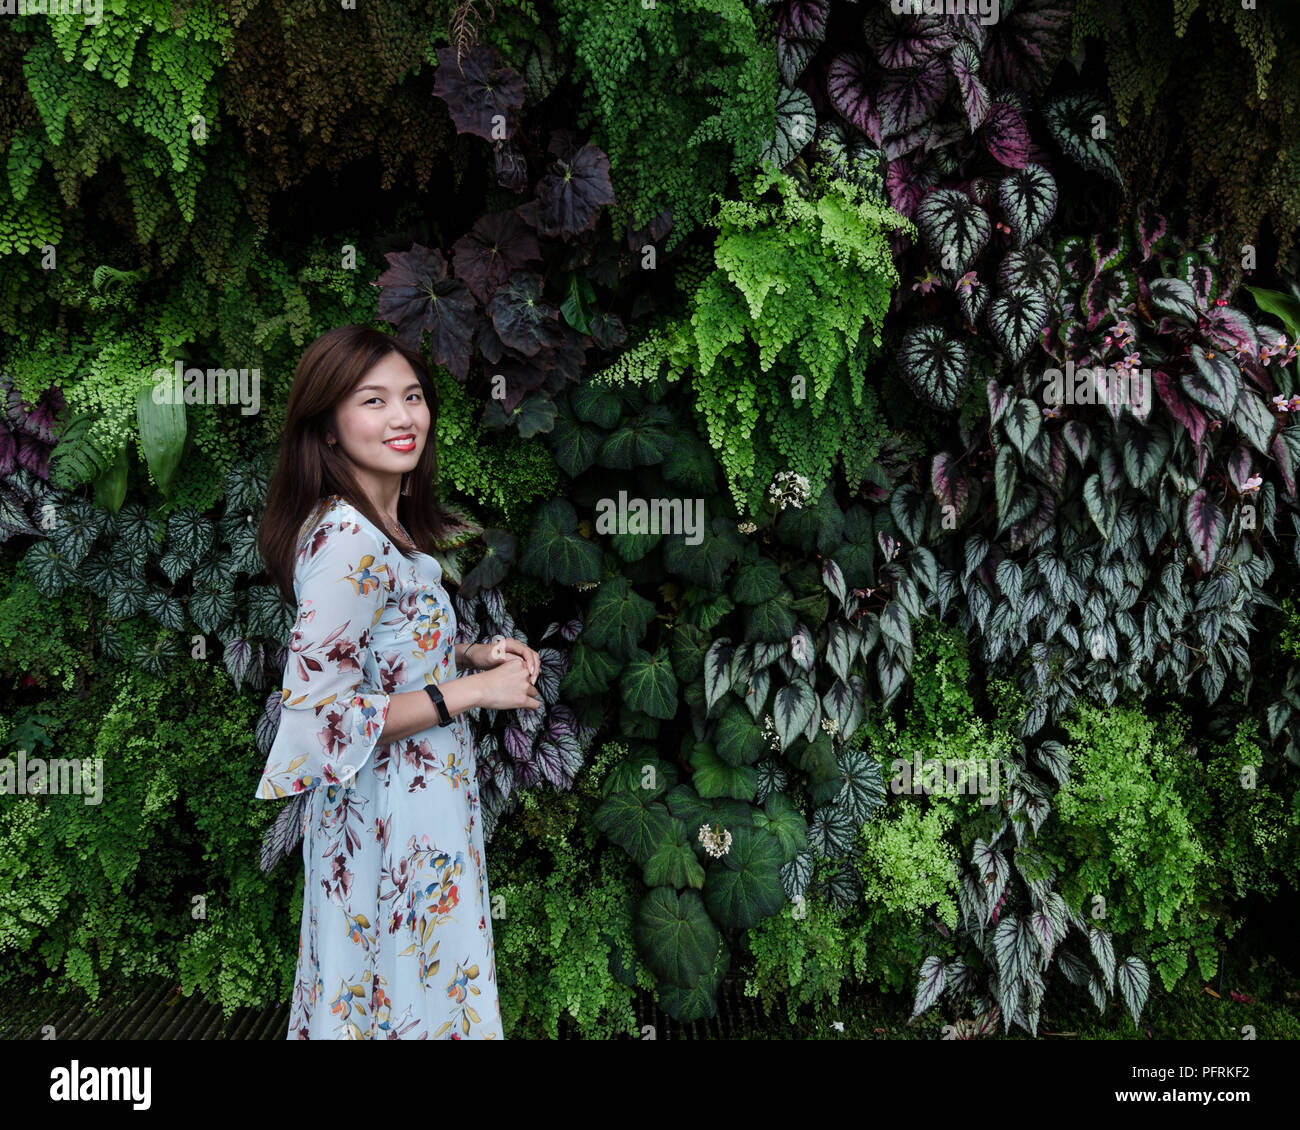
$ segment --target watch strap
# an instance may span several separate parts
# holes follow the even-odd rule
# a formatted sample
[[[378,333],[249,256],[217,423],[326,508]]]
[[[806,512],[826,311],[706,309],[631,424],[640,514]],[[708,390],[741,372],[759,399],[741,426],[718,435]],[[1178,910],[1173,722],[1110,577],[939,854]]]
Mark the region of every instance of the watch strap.
[[[452,721],[452,717],[449,712],[440,688],[435,684],[426,684],[424,689],[436,707],[440,720],[439,725],[444,726],[449,725]]]

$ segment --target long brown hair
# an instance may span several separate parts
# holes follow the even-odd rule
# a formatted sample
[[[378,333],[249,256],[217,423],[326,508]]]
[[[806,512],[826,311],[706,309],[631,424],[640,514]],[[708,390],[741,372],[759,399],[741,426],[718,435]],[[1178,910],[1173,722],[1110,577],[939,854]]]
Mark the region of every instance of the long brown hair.
[[[286,601],[294,605],[293,579],[300,533],[306,520],[318,521],[330,503],[330,495],[338,494],[383,531],[386,525],[357,482],[345,457],[327,442],[327,432],[337,430],[336,410],[362,379],[386,355],[397,352],[412,366],[430,409],[430,430],[416,468],[405,478],[410,493],[398,497],[398,517],[411,536],[416,550],[429,553],[463,526],[440,503],[431,485],[437,473],[436,430],[439,399],[419,349],[373,327],[354,324],[334,328],[311,342],[298,362],[289,393],[283,437],[278,460],[268,488],[266,507],[259,526],[258,543],[269,574]],[[396,551],[409,560],[409,553],[394,541]]]

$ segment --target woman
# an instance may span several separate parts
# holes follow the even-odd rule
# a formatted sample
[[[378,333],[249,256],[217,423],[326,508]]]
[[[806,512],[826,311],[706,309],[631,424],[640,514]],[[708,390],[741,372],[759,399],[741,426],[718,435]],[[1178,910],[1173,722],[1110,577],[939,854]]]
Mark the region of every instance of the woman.
[[[301,1039],[446,1039],[502,1038],[474,751],[463,713],[469,709],[537,709],[538,654],[517,640],[456,645],[457,621],[432,546],[453,524],[434,498],[436,394],[419,352],[374,328],[351,325],[331,330],[309,345],[298,365],[289,396],[282,448],[259,533],[261,551],[278,589],[299,609],[284,673],[279,727],[256,795],[267,799],[305,793],[302,830],[305,882],[298,962],[288,1036]],[[460,677],[465,664],[481,672]]]

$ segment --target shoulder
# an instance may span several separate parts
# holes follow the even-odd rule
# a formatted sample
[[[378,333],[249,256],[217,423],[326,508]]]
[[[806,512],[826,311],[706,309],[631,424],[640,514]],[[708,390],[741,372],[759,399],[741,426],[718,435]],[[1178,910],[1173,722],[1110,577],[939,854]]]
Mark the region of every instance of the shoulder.
[[[356,564],[368,555],[376,561],[387,559],[391,543],[356,508],[344,500],[333,497],[313,524],[310,516],[303,524],[299,540],[298,564],[301,569],[309,568],[316,559],[327,557],[334,561],[347,560]]]

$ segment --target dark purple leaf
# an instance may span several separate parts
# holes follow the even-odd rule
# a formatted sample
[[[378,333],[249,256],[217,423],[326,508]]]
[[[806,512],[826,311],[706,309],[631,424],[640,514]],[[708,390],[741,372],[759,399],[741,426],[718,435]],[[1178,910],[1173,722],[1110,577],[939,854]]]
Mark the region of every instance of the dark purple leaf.
[[[0,478],[6,478],[12,474],[16,463],[17,449],[14,437],[6,423],[0,419]]]
[[[431,334],[431,352],[436,363],[444,365],[462,382],[468,373],[471,341],[477,319],[473,297],[462,282],[449,276],[446,262],[440,250],[415,244],[408,253],[385,253],[390,266],[374,284],[380,287],[378,318],[396,324],[401,340],[419,347],[425,330]]]
[[[1204,436],[1207,424],[1207,419],[1201,410],[1183,395],[1169,375],[1157,369],[1153,375],[1154,383],[1162,401],[1170,415],[1187,429],[1194,446],[1199,446]]]
[[[928,170],[918,171],[914,163],[905,157],[890,162],[886,174],[886,184],[891,205],[897,211],[908,218],[912,218],[919,203],[935,182],[934,177]]]
[[[592,145],[584,145],[574,156],[572,162],[558,161],[556,169],[542,178],[535,191],[540,204],[538,212],[538,230],[542,235],[566,237],[594,228],[601,206],[616,203],[610,179],[610,160],[603,151]]]
[[[777,26],[778,34],[786,38],[811,40],[821,42],[825,37],[826,27],[830,12],[830,0],[785,0],[779,14]]]
[[[455,273],[480,302],[486,303],[494,292],[505,283],[511,273],[541,259],[541,251],[534,231],[515,210],[486,214],[478,219],[471,230],[452,245],[452,255]]]
[[[869,11],[863,22],[864,33],[881,65],[890,69],[901,69],[921,66],[953,45],[954,38],[950,22],[941,15],[921,15],[897,14],[884,5],[878,5]]]
[[[522,729],[514,725],[507,725],[503,733],[505,752],[517,762],[526,762],[532,749],[531,736]]]
[[[1006,102],[992,102],[982,127],[985,144],[991,154],[1002,164],[1011,168],[1023,168],[1028,163],[1030,138],[1023,116],[1017,108]]]
[[[559,322],[559,309],[541,298],[542,277],[532,272],[520,271],[512,275],[507,285],[499,289],[487,305],[486,310],[497,333],[505,345],[530,358],[537,354],[544,346],[557,346],[563,340]]]
[[[863,52],[842,52],[832,61],[828,70],[827,89],[835,109],[849,122],[868,135],[878,146],[882,140],[882,122],[872,105],[870,94],[870,64]]]
[[[901,134],[921,124],[934,115],[946,96],[950,80],[949,72],[941,58],[932,58],[917,68],[887,73],[879,86],[876,104],[880,114],[882,129],[885,135]]]
[[[1003,3],[999,19],[986,27],[986,40],[982,54],[985,80],[995,88],[1035,93],[1046,87],[1069,46],[1073,4],[1070,0],[1019,0],[1014,7]]]
[[[1204,487],[1196,491],[1188,501],[1185,516],[1185,529],[1190,539],[1192,552],[1202,572],[1209,572],[1216,558],[1227,528],[1227,520],[1223,510],[1213,499]]]
[[[494,172],[498,185],[520,195],[527,189],[529,180],[528,166],[526,154],[512,141],[497,140],[493,145],[494,165]]]
[[[445,101],[458,132],[475,134],[489,141],[500,140],[500,132],[495,138],[493,131],[503,121],[506,138],[513,135],[518,125],[515,112],[523,107],[525,99],[524,78],[508,66],[503,66],[497,48],[480,43],[473,46],[457,65],[455,47],[439,48],[436,53],[439,65],[435,73],[434,94]]]

